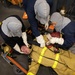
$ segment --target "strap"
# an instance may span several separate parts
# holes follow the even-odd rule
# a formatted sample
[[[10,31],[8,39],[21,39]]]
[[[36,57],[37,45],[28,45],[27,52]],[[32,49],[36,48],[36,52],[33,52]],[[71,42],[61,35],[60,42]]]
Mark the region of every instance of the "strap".
[[[44,47],[41,52],[40,56],[38,60],[39,65],[40,64],[42,60],[44,54],[47,49],[47,47]]]
[[[56,54],[55,62],[54,63],[52,67],[52,68],[56,68],[57,64],[58,64],[59,54],[60,53]]]

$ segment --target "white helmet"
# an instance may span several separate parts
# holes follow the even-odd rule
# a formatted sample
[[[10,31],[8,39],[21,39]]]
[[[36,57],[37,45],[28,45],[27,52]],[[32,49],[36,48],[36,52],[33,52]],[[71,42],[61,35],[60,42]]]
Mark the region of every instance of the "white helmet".
[[[56,31],[61,32],[62,29],[70,22],[72,21],[68,18],[63,16],[58,12],[54,12],[51,16],[50,20],[53,22],[57,22],[56,23],[55,27]]]
[[[18,19],[14,17],[10,17],[11,21],[7,23],[9,24],[7,26],[11,34],[13,34],[13,36],[18,36],[19,38],[22,34],[22,29],[21,31],[22,27],[22,24]]]
[[[3,19],[2,26],[1,28],[4,33],[5,34],[10,37],[15,36],[21,37],[22,33],[21,28],[22,30],[22,23],[15,17],[10,17],[6,18],[4,21]]]
[[[55,27],[56,31],[61,31],[62,26],[63,22],[63,16],[58,12],[54,12],[51,16],[50,20],[53,22],[57,22],[56,23]]]
[[[37,0],[34,6],[35,14],[36,14],[36,18],[39,22],[40,21],[41,24],[46,24],[49,18],[50,11],[50,7],[48,3],[47,4],[46,0]]]

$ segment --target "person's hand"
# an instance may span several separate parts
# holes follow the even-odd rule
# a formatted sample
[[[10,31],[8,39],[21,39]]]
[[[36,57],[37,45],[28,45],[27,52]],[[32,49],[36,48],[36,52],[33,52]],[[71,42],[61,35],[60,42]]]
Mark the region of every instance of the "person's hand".
[[[63,45],[64,41],[64,39],[62,38],[52,37],[50,41],[50,43],[54,44],[57,43],[58,44]]]
[[[47,30],[49,26],[50,16],[49,14],[47,21],[45,25],[45,30]]]
[[[49,26],[48,21],[45,25],[45,30],[47,30]]]
[[[64,39],[62,38],[56,37],[52,37],[51,34],[48,34],[46,35],[49,41],[48,40],[47,44],[51,44],[49,43],[54,44],[56,43],[62,45],[64,43]],[[54,35],[54,34],[53,33],[53,35]]]
[[[46,45],[49,45],[50,43],[50,41],[52,37],[50,34],[51,33],[47,34],[46,35],[46,36],[48,40],[46,43]]]
[[[28,47],[29,44],[28,44],[27,40],[27,36],[26,32],[23,32],[22,34],[22,38],[25,45]]]
[[[26,46],[22,46],[21,49],[22,52],[24,52],[24,54],[29,54],[30,53],[30,49]]]
[[[44,47],[45,46],[45,42],[43,36],[41,35],[37,37],[36,38],[37,41],[40,45],[40,47]]]

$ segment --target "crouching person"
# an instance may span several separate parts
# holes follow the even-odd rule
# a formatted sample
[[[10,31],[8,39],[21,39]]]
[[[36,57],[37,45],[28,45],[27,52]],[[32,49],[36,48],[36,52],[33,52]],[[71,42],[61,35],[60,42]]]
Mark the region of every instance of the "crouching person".
[[[6,44],[7,44],[13,49],[20,53],[25,54],[29,54],[29,50],[27,40],[27,38],[24,25],[22,21],[19,16],[15,15],[13,15],[6,18],[6,19],[2,21],[2,24],[0,28],[0,33]]]
[[[75,54],[75,22],[70,19],[67,17],[63,16],[58,12],[54,12],[51,16],[50,20],[52,21],[50,22],[56,22],[55,29],[56,31],[62,33],[63,35],[64,41],[62,45],[58,45],[59,47],[65,50],[71,50],[71,52]],[[56,38],[54,42],[57,42]],[[54,39],[53,38],[53,40],[54,40]],[[60,42],[60,41],[59,40],[59,42]]]
[[[66,51],[59,48],[60,52],[59,50],[59,53],[54,53],[53,51],[54,47],[53,46],[47,47],[46,46],[42,48],[38,46],[34,45],[32,45],[32,51],[30,55],[33,60],[32,61],[27,75],[36,75],[38,71],[40,64],[41,64],[48,67],[52,67],[57,74],[60,75],[75,75],[75,67],[74,69],[75,63],[75,54],[73,54],[69,51]],[[48,42],[48,39],[45,35],[44,38],[45,36],[45,41]]]

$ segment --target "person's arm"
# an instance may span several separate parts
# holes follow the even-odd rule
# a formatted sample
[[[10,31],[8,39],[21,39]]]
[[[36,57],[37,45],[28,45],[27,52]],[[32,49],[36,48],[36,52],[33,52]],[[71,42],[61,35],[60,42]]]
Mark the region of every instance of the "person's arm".
[[[32,31],[33,35],[36,37],[40,35],[40,33],[38,29],[38,23],[35,17],[35,15],[33,11],[30,12],[29,9],[27,12],[28,16],[28,20],[30,24]]]
[[[24,43],[28,48],[29,43],[28,45],[27,39],[27,35],[26,32],[22,32],[22,38]]]
[[[11,15],[17,18],[22,24],[22,30],[21,28],[22,32],[22,35],[23,45],[26,45],[28,48],[27,37],[25,30],[26,30],[26,29],[24,24],[20,17],[16,15]],[[19,50],[19,47],[17,43],[14,48],[16,48],[16,46]],[[19,42],[19,44],[21,48],[21,44]],[[20,37],[20,39],[21,39],[21,38]]]
[[[35,5],[31,5],[31,6],[27,8],[27,12],[26,12],[28,16],[28,20],[30,24],[32,31],[33,35],[35,36],[37,41],[40,45],[42,47],[46,46],[45,45],[45,42],[42,35],[40,33],[38,29],[38,23],[35,17],[34,8],[33,10],[34,6]],[[31,8],[30,9],[30,7],[31,7]],[[40,39],[41,39],[41,40],[40,41]]]
[[[50,43],[53,44],[55,44],[53,45],[58,47],[59,48],[63,48],[61,49],[68,50],[74,43],[74,38],[75,40],[74,36],[70,35],[72,36],[68,35],[63,35],[66,37],[63,38],[59,37],[61,38],[57,37],[53,37],[49,34],[48,33],[47,38],[48,38]]]
[[[15,42],[12,38],[7,36],[3,33],[1,33],[1,35],[5,42],[6,43],[12,48],[20,53],[24,53],[20,50],[20,45],[19,47],[18,43]]]
[[[40,45],[40,47],[44,47],[45,46],[45,42],[42,35],[40,33],[38,29],[38,24],[35,18],[34,14],[30,15],[32,13],[29,12],[27,13],[31,13],[29,15],[29,22],[30,22],[33,35],[35,36],[37,41]]]
[[[75,42],[75,26],[74,28],[75,22],[71,22],[63,29],[62,30],[64,41],[63,45],[59,45],[59,47],[65,49],[65,50],[69,50],[69,49]]]
[[[68,50],[69,50],[69,49],[74,43],[74,41],[75,39],[73,35],[69,36],[71,35],[65,35],[64,40],[64,41],[63,45],[59,45],[57,46],[63,49]]]
[[[28,7],[25,7],[26,12],[28,16],[28,20],[30,24],[32,31],[33,35],[36,37],[40,35],[40,33],[38,29],[38,23],[35,17],[34,7],[35,1],[35,0],[31,1],[28,1],[27,6]]]

